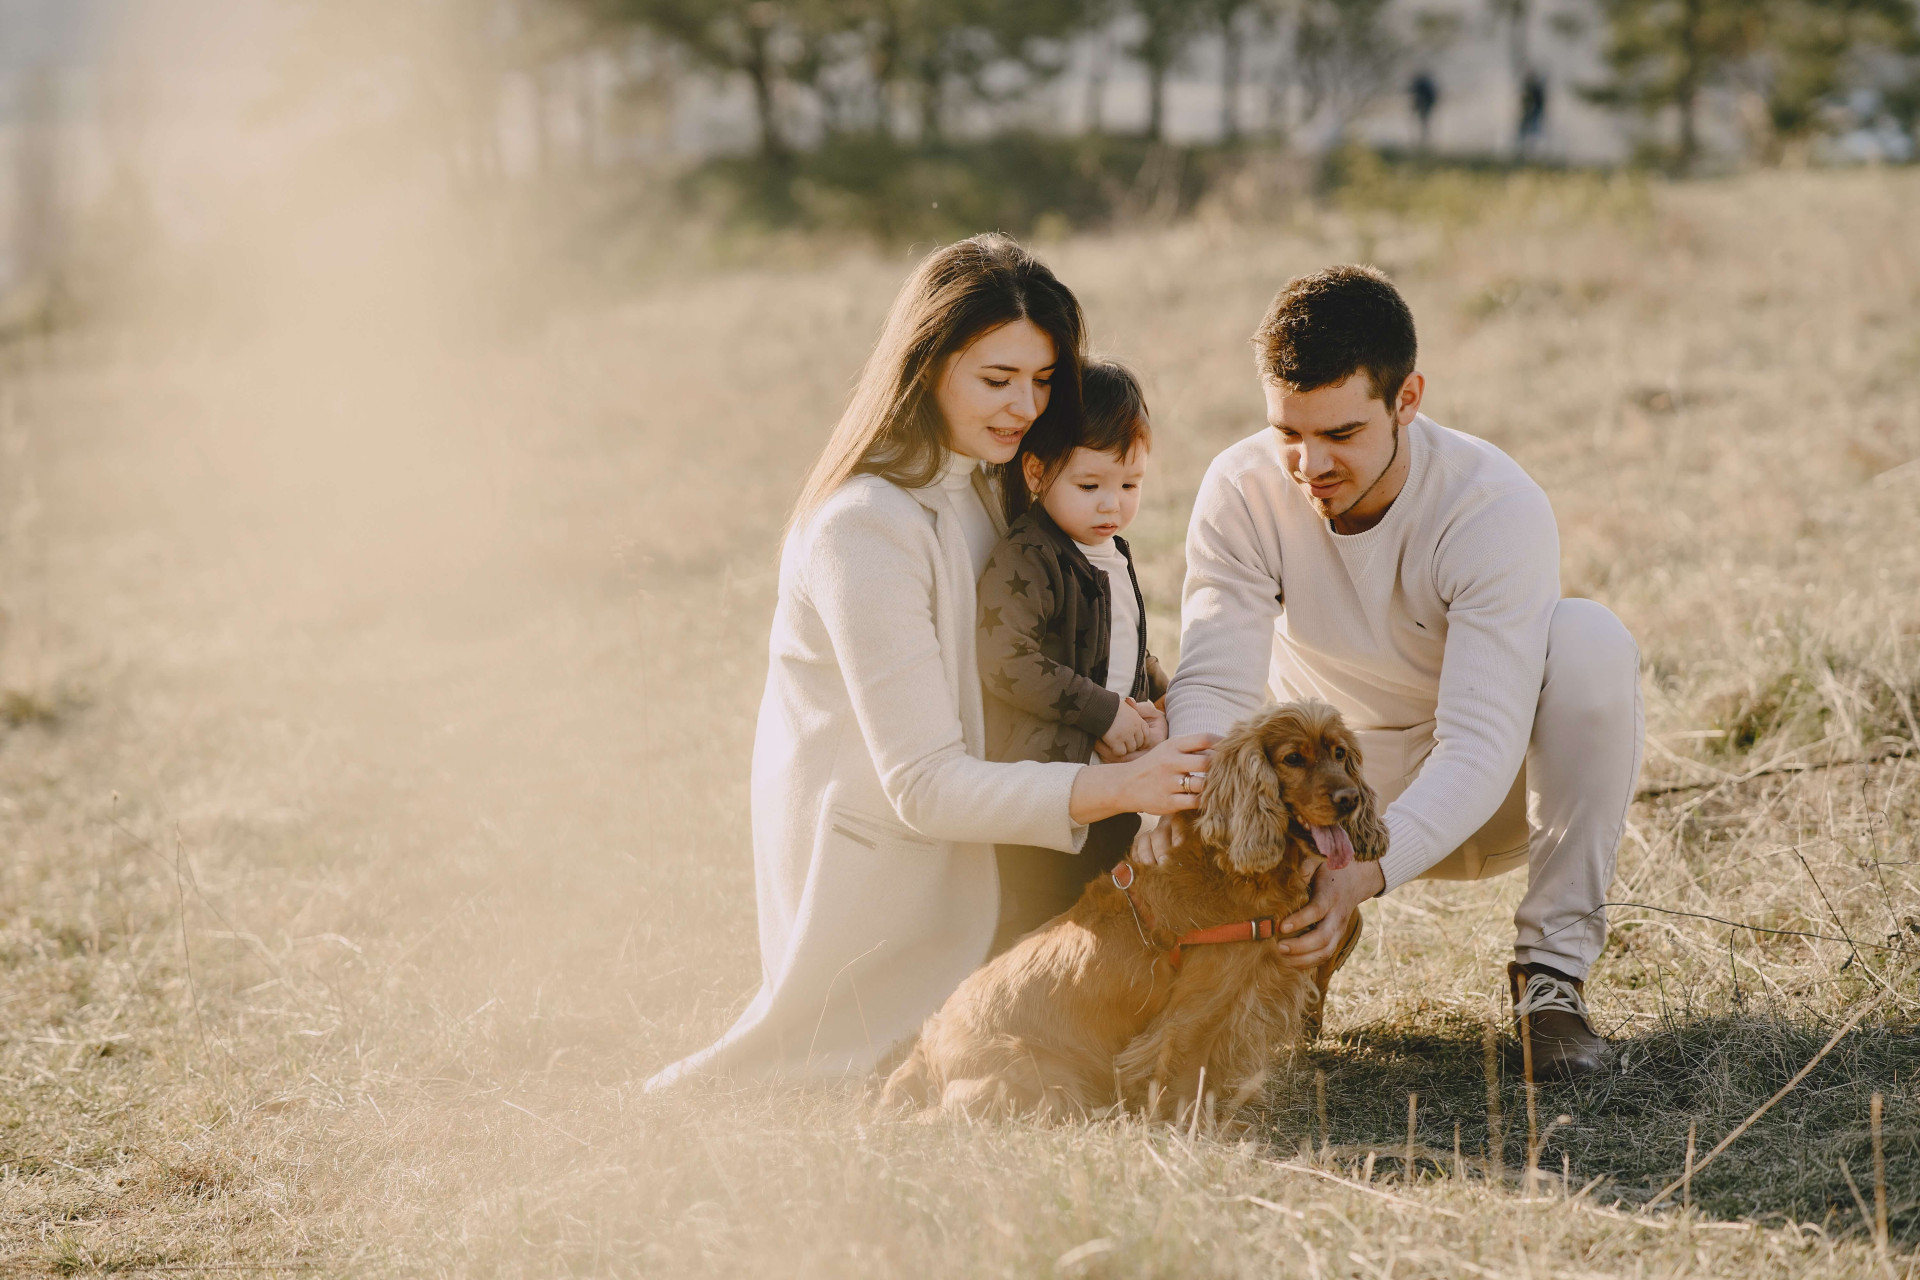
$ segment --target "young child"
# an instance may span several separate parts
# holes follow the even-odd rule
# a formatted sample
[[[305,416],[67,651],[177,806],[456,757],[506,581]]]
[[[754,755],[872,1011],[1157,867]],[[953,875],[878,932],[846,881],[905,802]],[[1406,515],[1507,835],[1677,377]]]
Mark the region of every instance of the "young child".
[[[1129,755],[1165,737],[1165,719],[1155,702],[1165,694],[1168,679],[1146,646],[1144,606],[1125,540],[1118,536],[1137,513],[1151,430],[1144,398],[1133,374],[1116,362],[1092,361],[1083,370],[1083,419],[1045,434],[1031,430],[1004,474],[1010,529],[991,554],[979,583],[978,661],[983,681],[988,760],[1096,761]],[[993,953],[1072,905],[1088,881],[1112,868],[1127,853],[1141,820],[1127,813],[1094,824],[1079,855],[1026,846],[997,847],[1002,908]]]

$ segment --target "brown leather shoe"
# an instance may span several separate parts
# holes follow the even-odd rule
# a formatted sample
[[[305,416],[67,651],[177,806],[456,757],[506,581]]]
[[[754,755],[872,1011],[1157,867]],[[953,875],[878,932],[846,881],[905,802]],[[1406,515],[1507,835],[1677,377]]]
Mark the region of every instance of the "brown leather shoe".
[[[1333,976],[1346,962],[1357,945],[1363,931],[1363,917],[1357,908],[1351,916],[1347,929],[1333,955],[1313,971],[1312,979],[1319,996],[1306,1018],[1306,1037],[1309,1043],[1318,1037],[1322,1026],[1327,992]]]
[[[1608,1042],[1593,1030],[1584,998],[1584,983],[1546,965],[1510,962],[1508,972],[1515,1013],[1516,1031],[1519,1035],[1520,1017],[1525,1014],[1531,1035],[1531,1052],[1534,1081],[1539,1082],[1570,1079],[1602,1068],[1607,1060]]]

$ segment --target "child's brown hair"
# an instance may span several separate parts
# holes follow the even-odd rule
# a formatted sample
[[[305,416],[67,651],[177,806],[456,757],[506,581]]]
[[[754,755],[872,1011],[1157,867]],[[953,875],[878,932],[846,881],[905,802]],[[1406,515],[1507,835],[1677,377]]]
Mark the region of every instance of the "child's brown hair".
[[[1133,371],[1118,361],[1098,359],[1086,361],[1081,370],[1081,412],[1077,419],[1061,417],[1046,423],[1037,422],[1023,438],[1018,452],[1003,471],[1005,507],[1009,523],[1028,511],[1063,469],[1075,448],[1085,448],[1124,459],[1137,448],[1152,446],[1151,423],[1143,391]],[[1042,480],[1037,494],[1027,488],[1025,460],[1030,455],[1040,462]]]

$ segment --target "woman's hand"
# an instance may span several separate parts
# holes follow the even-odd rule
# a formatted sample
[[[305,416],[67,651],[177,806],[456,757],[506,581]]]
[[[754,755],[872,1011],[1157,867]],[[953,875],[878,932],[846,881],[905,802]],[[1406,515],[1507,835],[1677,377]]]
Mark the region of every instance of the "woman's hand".
[[[1076,824],[1091,823],[1116,814],[1132,812],[1166,815],[1196,807],[1217,734],[1195,734],[1167,740],[1133,761],[1086,766],[1076,775],[1070,797],[1070,816]]]

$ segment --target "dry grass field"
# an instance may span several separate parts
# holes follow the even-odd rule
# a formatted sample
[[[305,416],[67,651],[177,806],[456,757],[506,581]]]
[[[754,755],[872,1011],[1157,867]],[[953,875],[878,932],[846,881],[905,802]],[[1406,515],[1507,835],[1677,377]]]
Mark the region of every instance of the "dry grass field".
[[[462,288],[471,260],[419,235],[350,265],[287,253],[202,309],[100,323],[0,355],[0,1274],[1036,1276],[1909,1275],[1920,1238],[1920,852],[1920,233],[1920,171],[1774,174],[1678,186],[1580,176],[1379,180],[1270,223],[1211,218],[1042,246],[1087,305],[1097,346],[1144,371],[1161,440],[1137,534],[1158,650],[1175,653],[1184,514],[1207,459],[1261,422],[1246,335],[1285,278],[1329,262],[1368,257],[1396,275],[1420,318],[1432,416],[1506,448],[1545,485],[1562,523],[1565,589],[1614,607],[1643,644],[1650,742],[1615,892],[1615,935],[1591,985],[1597,1014],[1622,1049],[1611,1074],[1538,1092],[1541,1178],[1527,1178],[1528,1103],[1511,1064],[1500,1065],[1498,1142],[1491,1142],[1482,1036],[1500,1021],[1514,882],[1413,886],[1378,905],[1304,1072],[1271,1090],[1254,1140],[1135,1126],[922,1125],[875,1118],[869,1091],[706,1087],[650,1098],[639,1082],[723,1029],[758,981],[745,786],[782,519],[911,258],[866,251],[672,278],[622,296],[508,313]],[[1855,1012],[1863,1015],[1797,1087],[1694,1180],[1689,1206],[1642,1207],[1683,1168],[1689,1124],[1703,1153],[1790,1079]],[[1869,1099],[1882,1093],[1889,1250],[1875,1250]],[[1421,1100],[1408,1169],[1407,1094]]]

